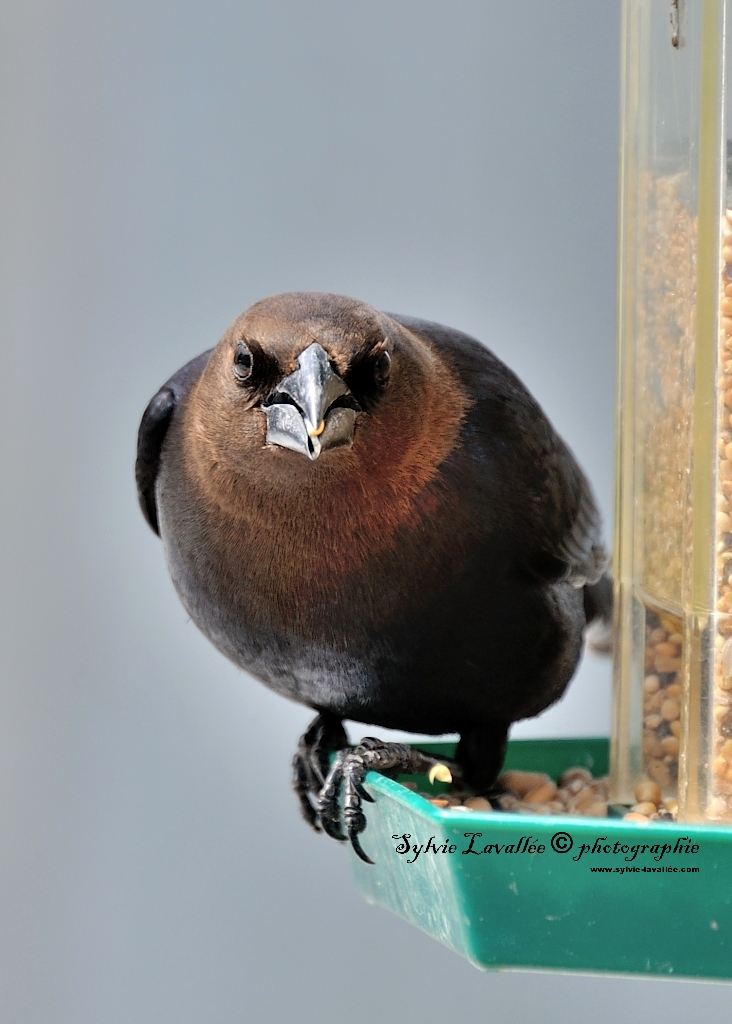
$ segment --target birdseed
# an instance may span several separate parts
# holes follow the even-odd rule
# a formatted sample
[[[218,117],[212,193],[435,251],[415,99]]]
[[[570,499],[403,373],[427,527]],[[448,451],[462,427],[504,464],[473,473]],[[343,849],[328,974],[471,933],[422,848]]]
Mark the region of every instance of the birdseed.
[[[697,221],[683,195],[689,184],[683,175],[654,179],[650,175],[642,185],[647,191],[642,204],[648,212],[643,259],[644,297],[637,303],[635,328],[638,372],[643,397],[636,409],[642,494],[637,506],[638,584],[636,594],[645,608],[645,657],[642,694],[641,774],[658,785],[664,799],[663,809],[657,802],[657,814],[675,814],[680,756],[687,727],[684,721],[684,629],[682,623],[685,575],[691,564],[691,503],[696,295]],[[719,338],[717,358],[718,427],[716,433],[716,579],[713,600],[714,657],[708,704],[708,719],[689,723],[689,729],[700,729],[701,750],[709,749],[709,763],[701,764],[701,811],[712,819],[732,822],[732,209],[727,209],[722,216],[719,289]]]
[[[451,791],[436,795],[422,791],[417,793],[438,809],[484,813],[496,810],[514,813],[592,817],[608,817],[608,776],[594,777],[584,767],[576,766],[565,771],[556,784],[547,774],[511,769],[498,777],[496,788],[501,791],[492,804],[486,797],[468,795],[456,786]],[[675,800],[663,800],[661,789],[656,782],[648,780],[640,783],[635,791],[636,805],[624,816],[624,820],[646,823],[650,821],[675,820],[678,805]]]
[[[727,209],[722,219],[722,249],[720,285],[720,316],[718,382],[721,396],[719,406],[716,561],[716,617],[714,689],[711,729],[712,764],[709,779],[710,797],[707,810],[710,817],[721,820],[732,820],[732,613],[732,461],[732,210]]]

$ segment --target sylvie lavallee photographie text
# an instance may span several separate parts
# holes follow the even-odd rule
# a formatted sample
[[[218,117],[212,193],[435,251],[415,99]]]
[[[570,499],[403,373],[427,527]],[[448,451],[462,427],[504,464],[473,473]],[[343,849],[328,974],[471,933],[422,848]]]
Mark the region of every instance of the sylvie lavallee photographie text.
[[[412,843],[412,834],[392,835],[392,839],[400,841],[395,848],[396,854],[405,855],[406,863],[414,863],[421,854],[460,854],[464,855],[503,854],[544,854],[547,850],[547,844],[529,835],[521,836],[517,841],[510,843],[490,843],[483,845],[478,841],[483,837],[481,832],[463,832],[465,842],[455,843],[443,842],[437,844],[435,836],[431,836],[425,844]],[[581,843],[571,859],[576,862],[588,855],[622,856],[625,861],[634,861],[638,855],[648,854],[658,863],[666,856],[678,856],[699,854],[700,845],[690,842],[690,837],[678,836],[674,843],[636,844],[630,845],[620,841],[608,842],[608,836],[595,838],[593,843]],[[553,835],[548,845],[557,854],[566,854],[575,847],[570,833],[558,832]]]

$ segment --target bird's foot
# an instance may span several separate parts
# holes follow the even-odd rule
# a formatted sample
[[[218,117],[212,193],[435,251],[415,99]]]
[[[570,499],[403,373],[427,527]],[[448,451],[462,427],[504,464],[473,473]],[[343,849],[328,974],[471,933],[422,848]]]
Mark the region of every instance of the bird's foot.
[[[331,766],[318,799],[319,822],[324,831],[333,838],[342,841],[349,840],[356,854],[367,863],[373,863],[361,847],[360,838],[366,827],[366,819],[362,809],[362,801],[373,802],[373,798],[364,787],[366,772],[373,770],[392,776],[402,773],[427,774],[431,780],[448,782],[461,771],[452,761],[449,767],[443,762],[403,744],[383,742],[367,736],[355,748],[340,750]],[[342,785],[344,790],[342,821],[346,834],[342,832],[339,796]]]
[[[318,815],[317,802],[326,780],[329,770],[330,755],[348,746],[348,737],[340,719],[333,715],[321,712],[312,722],[299,741],[297,751],[293,760],[292,786],[298,798],[303,819],[317,832],[321,831]]]

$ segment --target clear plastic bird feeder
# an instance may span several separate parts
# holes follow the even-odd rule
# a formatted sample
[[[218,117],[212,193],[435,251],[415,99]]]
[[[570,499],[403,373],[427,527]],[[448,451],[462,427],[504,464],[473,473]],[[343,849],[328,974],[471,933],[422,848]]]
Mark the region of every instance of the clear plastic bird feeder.
[[[618,601],[615,712],[612,758],[614,799],[628,804],[639,781],[648,778],[658,783],[667,798],[677,796],[680,819],[732,822],[732,209],[729,151],[732,137],[732,0],[625,0],[620,205],[620,312],[617,523],[614,567]]]

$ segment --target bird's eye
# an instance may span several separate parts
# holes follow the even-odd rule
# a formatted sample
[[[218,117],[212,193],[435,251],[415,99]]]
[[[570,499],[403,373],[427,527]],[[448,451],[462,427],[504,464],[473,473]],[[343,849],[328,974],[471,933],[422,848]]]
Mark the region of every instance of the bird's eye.
[[[251,352],[247,345],[243,341],[239,341],[236,347],[233,365],[233,372],[238,381],[242,382],[247,380],[252,375],[253,361]]]
[[[374,381],[378,386],[383,387],[387,383],[391,369],[391,359],[388,351],[382,351],[374,363]]]

